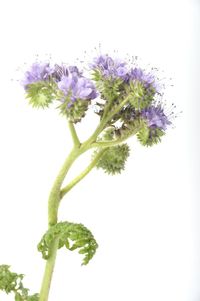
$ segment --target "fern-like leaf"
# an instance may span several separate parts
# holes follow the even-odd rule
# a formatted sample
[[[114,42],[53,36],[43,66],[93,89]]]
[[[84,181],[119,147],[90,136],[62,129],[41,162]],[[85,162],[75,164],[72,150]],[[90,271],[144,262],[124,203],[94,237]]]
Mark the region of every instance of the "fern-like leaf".
[[[28,292],[30,291],[26,288],[24,288],[22,281],[24,277],[24,275],[11,272],[10,270],[10,266],[6,265],[0,265],[0,290],[1,290],[8,294],[10,293],[14,293],[15,297],[15,301],[39,301],[39,296],[38,294],[30,295],[29,297]]]
[[[79,249],[79,253],[84,255],[83,262],[82,260],[82,265],[87,265],[94,255],[98,246],[98,245],[92,234],[84,225],[66,222],[60,222],[50,228],[43,236],[38,246],[38,250],[41,252],[44,259],[48,259],[50,255],[50,247],[55,239],[59,238],[59,244],[58,248],[65,246],[68,250],[72,250]]]

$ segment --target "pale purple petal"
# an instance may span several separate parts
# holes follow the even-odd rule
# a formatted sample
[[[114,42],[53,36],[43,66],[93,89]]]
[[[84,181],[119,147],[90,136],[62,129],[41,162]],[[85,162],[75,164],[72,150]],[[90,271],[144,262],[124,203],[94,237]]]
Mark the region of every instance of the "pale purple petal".
[[[39,81],[44,81],[48,80],[51,75],[53,74],[54,70],[54,69],[50,67],[49,63],[39,63],[37,62],[33,64],[32,65],[28,71],[26,71],[24,79],[21,82],[25,89],[27,89],[28,85]]]
[[[166,130],[168,125],[172,124],[167,115],[165,115],[164,111],[160,105],[156,107],[154,106],[153,106],[146,108],[141,112],[142,117],[146,120],[149,127],[152,128],[158,128],[164,130]]]

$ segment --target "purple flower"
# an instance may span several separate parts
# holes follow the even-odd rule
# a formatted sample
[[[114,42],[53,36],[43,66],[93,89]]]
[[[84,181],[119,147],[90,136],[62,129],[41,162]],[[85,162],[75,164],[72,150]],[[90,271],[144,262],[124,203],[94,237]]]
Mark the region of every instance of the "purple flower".
[[[63,64],[62,65],[58,65],[56,64],[54,68],[53,78],[57,81],[55,82],[61,81],[61,80],[63,76],[68,76],[71,72],[74,75],[81,76],[82,74],[76,66],[67,66]]]
[[[26,71],[25,76],[26,77],[22,80],[22,84],[26,90],[28,85],[39,81],[44,81],[48,80],[50,75],[52,74],[54,70],[50,67],[49,63],[39,63],[37,62],[33,64],[32,65],[28,71]]]
[[[160,87],[154,76],[155,75],[149,74],[151,73],[146,73],[140,68],[134,68],[133,70],[132,68],[129,74],[129,80],[132,80],[141,82],[144,86],[144,87],[148,89],[149,88],[153,87],[154,88],[156,92],[158,92],[160,91]]]
[[[95,87],[93,83],[88,79],[82,76],[78,76],[76,72],[72,72],[67,75],[62,76],[61,80],[58,83],[58,88],[63,92],[65,96],[70,96],[72,102],[76,101],[76,99],[90,100],[96,98],[97,96],[97,92]]]
[[[159,105],[157,106],[153,106],[143,109],[141,113],[142,117],[146,120],[148,125],[151,129],[155,129],[158,128],[162,130],[166,130],[168,125],[172,124],[171,123],[168,116],[166,116],[161,106]]]
[[[104,77],[109,78],[107,77],[116,78],[120,78],[125,79],[127,75],[128,71],[126,65],[126,63],[118,59],[113,60],[110,56],[106,55],[100,55],[100,56],[93,59],[93,63],[90,65],[91,69],[96,69],[100,70],[100,71]]]

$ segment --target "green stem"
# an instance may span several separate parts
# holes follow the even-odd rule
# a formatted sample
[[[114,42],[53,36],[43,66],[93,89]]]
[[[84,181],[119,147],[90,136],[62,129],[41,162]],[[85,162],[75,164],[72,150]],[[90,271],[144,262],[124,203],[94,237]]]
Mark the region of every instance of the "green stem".
[[[51,247],[51,254],[48,260],[47,260],[44,273],[43,280],[39,296],[39,301],[47,301],[50,289],[51,282],[55,264],[57,252],[58,247],[59,239],[55,239],[52,244]]]
[[[108,122],[113,118],[115,114],[119,113],[119,111],[124,107],[122,106],[126,105],[130,98],[130,96],[128,96],[112,111],[111,110],[111,114],[105,115],[102,119],[100,123],[97,127],[93,134],[91,136],[84,144],[86,145],[90,145],[95,142],[98,136],[105,128]]]
[[[82,154],[89,148],[88,143],[78,147],[74,147],[65,161],[53,185],[52,189],[50,193],[48,204],[48,216],[49,228],[57,223],[58,214],[58,210],[61,196],[61,186],[70,168],[76,159]],[[39,301],[47,301],[49,293],[51,282],[52,277],[54,269],[57,251],[58,246],[58,242],[56,239],[52,244],[50,251],[50,255],[46,263],[46,265],[42,283],[40,292],[39,297]],[[82,174],[82,178],[92,169],[92,165],[86,172]],[[96,158],[94,164],[96,161],[100,157],[100,153]]]
[[[57,177],[50,193],[48,204],[48,218],[49,226],[51,226],[57,223],[57,217],[59,204],[60,198],[60,189],[63,182],[65,178],[67,173],[74,162],[82,152],[81,150],[80,152],[80,148],[73,148],[66,160]]]
[[[73,142],[74,142],[74,146],[79,147],[81,144],[77,134],[76,131],[74,124],[70,121],[68,123],[72,138]]]
[[[60,200],[67,192],[89,173],[96,164],[106,149],[105,148],[99,152],[95,158],[87,168],[76,178],[67,186],[61,191],[61,187],[64,180],[70,168],[76,159],[87,150],[92,147],[92,143],[95,143],[99,134],[103,131],[108,122],[115,114],[119,112],[122,107],[128,102],[128,98],[127,98],[111,112],[111,114],[102,119],[100,123],[94,132],[88,140],[81,144],[78,137],[73,123],[69,122],[69,127],[73,141],[74,147],[65,161],[63,166],[60,171],[54,183],[50,193],[48,204],[48,218],[49,228],[57,223],[58,215],[58,211]],[[40,292],[39,297],[39,301],[48,301],[48,297],[53,273],[55,264],[57,251],[58,247],[58,240],[54,240],[50,249],[50,255],[47,261],[46,260],[46,265],[42,283]]]
[[[106,148],[118,145],[125,141],[129,138],[134,135],[140,130],[141,126],[139,126],[137,127],[128,134],[123,137],[110,141],[101,141],[95,142],[91,144],[91,147],[98,148]]]
[[[68,171],[73,163],[78,157],[81,153],[80,148],[73,148],[69,155],[65,161],[63,166],[60,171],[53,185],[52,189],[50,193],[48,204],[48,216],[49,228],[57,223],[57,219],[59,203],[60,199],[60,192],[61,186]],[[42,283],[40,292],[39,297],[39,301],[47,301],[49,293],[52,276],[53,274],[56,257],[57,250],[58,246],[58,240],[55,240],[52,244],[51,248],[50,249],[50,255],[48,260],[46,261],[46,265]]]
[[[106,150],[106,148],[102,149],[104,150],[99,151],[92,161],[86,168],[85,170],[84,170],[75,178],[65,187],[61,190],[60,199],[61,200],[64,196],[67,193],[77,184],[94,168],[99,160],[105,152]]]
[[[130,98],[130,96],[127,96],[112,112],[111,110],[111,114],[108,115],[105,119],[105,121],[106,123],[113,118],[115,114],[119,113],[119,112],[123,107],[123,106],[127,104]]]

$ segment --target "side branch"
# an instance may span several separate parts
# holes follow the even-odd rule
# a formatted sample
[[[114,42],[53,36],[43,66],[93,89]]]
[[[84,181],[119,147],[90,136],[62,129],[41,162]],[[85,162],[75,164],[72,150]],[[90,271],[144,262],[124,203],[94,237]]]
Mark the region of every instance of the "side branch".
[[[114,140],[108,141],[99,141],[91,144],[91,147],[106,148],[118,145],[125,141],[129,138],[137,133],[140,129],[140,127],[138,127],[136,128],[128,134],[120,138]]]
[[[87,146],[90,145],[95,142],[98,136],[105,128],[107,124],[114,116],[116,114],[123,108],[123,106],[127,104],[130,98],[130,96],[129,96],[125,98],[109,115],[104,117],[99,124],[94,132],[88,140],[86,140],[84,144]]]
[[[65,187],[62,190],[61,188],[60,197],[60,201],[63,198],[66,193],[67,193],[78,183],[94,168],[99,160],[105,152],[106,150],[106,148],[105,148],[101,150],[100,150],[89,165],[87,166],[85,170],[84,170],[75,178]]]
[[[79,147],[81,144],[79,139],[75,128],[73,123],[70,121],[68,123],[70,131],[74,145],[74,146]]]

